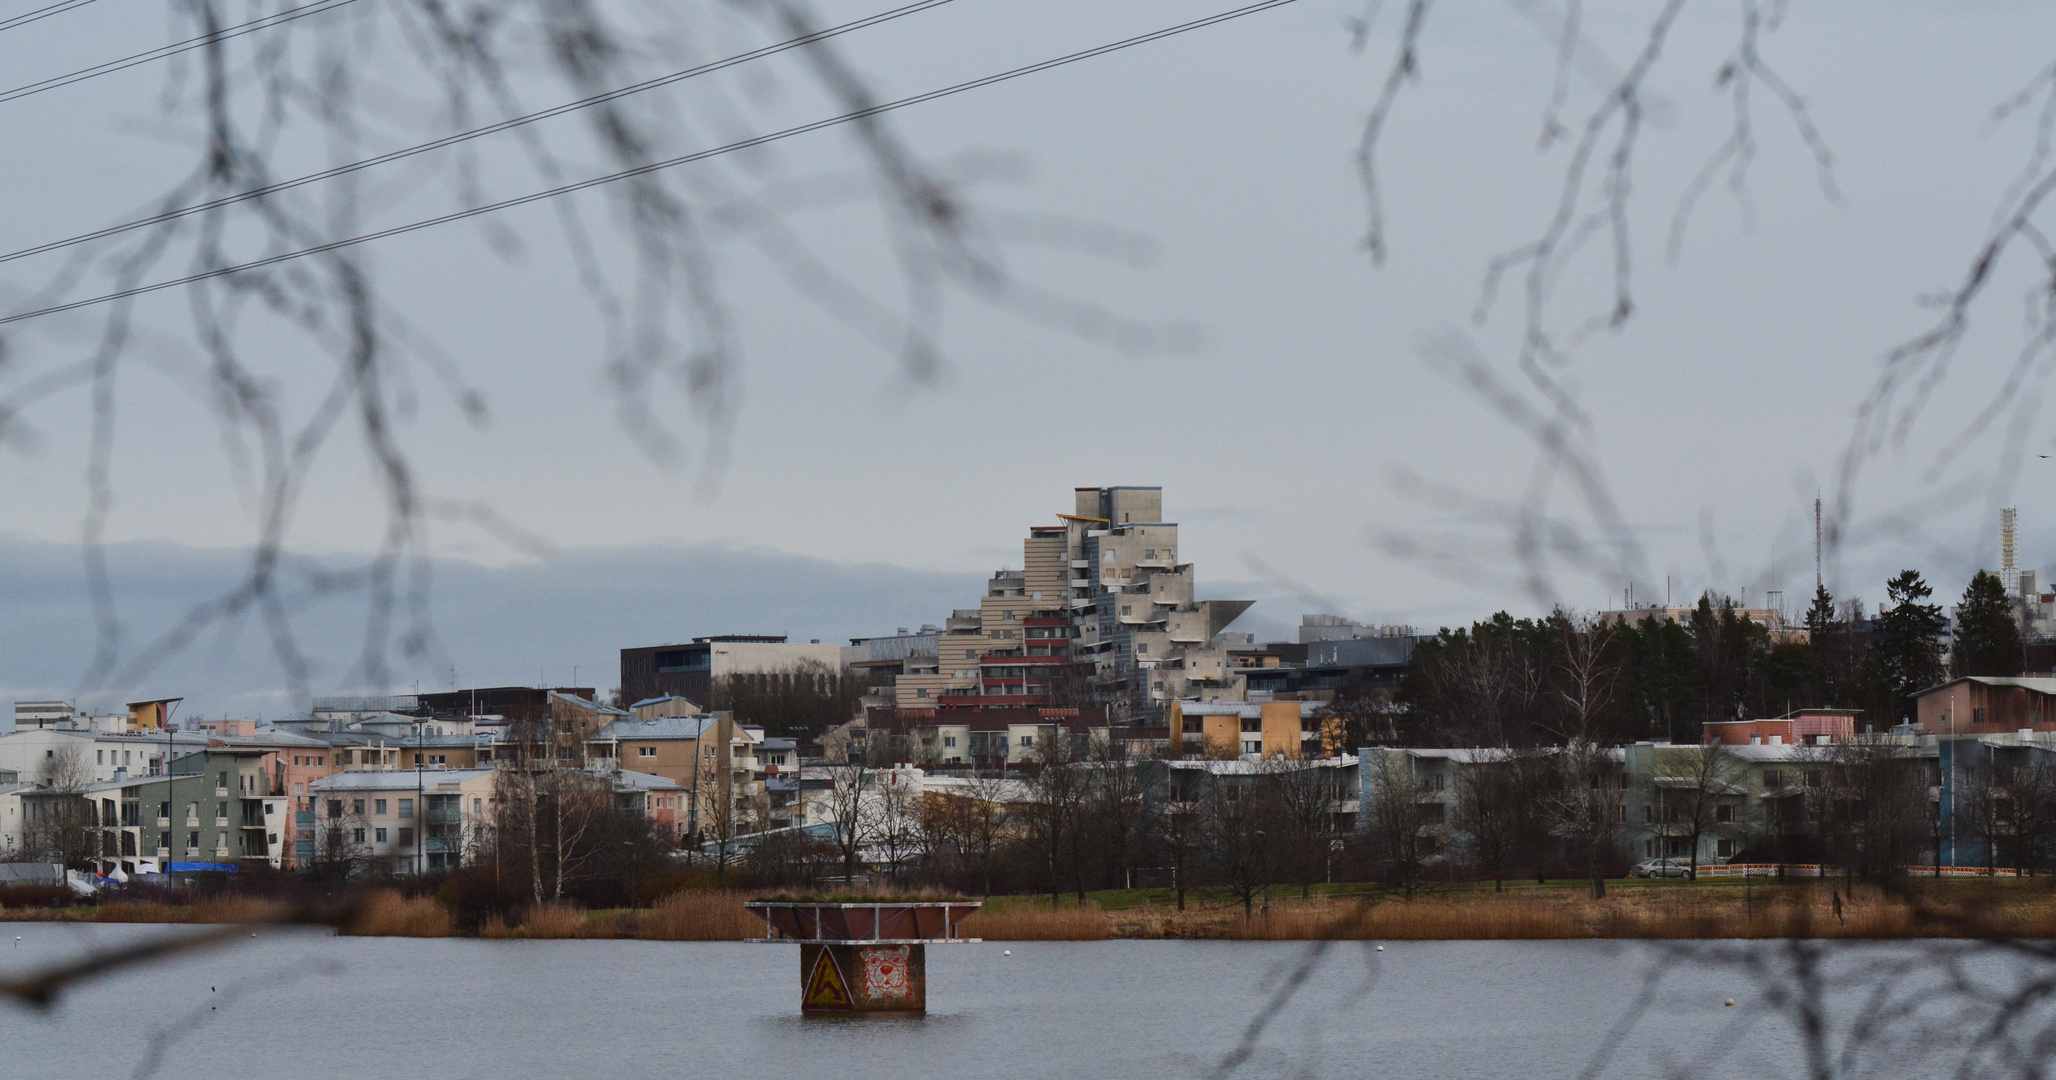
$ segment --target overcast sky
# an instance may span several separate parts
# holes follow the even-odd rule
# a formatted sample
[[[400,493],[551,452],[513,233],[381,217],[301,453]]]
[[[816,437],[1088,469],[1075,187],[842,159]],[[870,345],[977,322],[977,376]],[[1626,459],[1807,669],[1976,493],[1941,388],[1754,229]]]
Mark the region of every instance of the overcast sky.
[[[436,526],[439,653],[396,681],[527,682],[612,663],[613,648],[739,628],[835,639],[931,620],[975,601],[978,576],[1018,563],[1025,529],[1067,510],[1074,485],[1155,484],[1209,595],[1263,593],[1250,627],[1279,634],[1316,605],[1373,621],[1438,626],[1544,602],[1510,585],[1500,534],[1466,517],[1452,496],[1411,496],[1394,479],[1408,473],[1485,500],[1520,497],[1533,449],[1461,385],[1423,360],[1422,340],[1458,328],[1504,366],[1520,315],[1508,299],[1472,325],[1482,272],[1493,255],[1533,237],[1552,206],[1566,151],[1536,149],[1554,71],[1546,2],[1437,9],[1382,149],[1390,259],[1368,261],[1354,141],[1391,57],[1402,4],[1385,4],[1361,54],[1350,49],[1358,2],[1303,0],[1280,9],[893,114],[894,128],[932,160],[999,163],[972,193],[1011,237],[1017,274],[1155,329],[1169,347],[1139,354],[958,296],[943,317],[944,374],[921,384],[738,244],[722,283],[742,341],[743,392],[716,468],[703,453],[705,428],[672,386],[651,403],[695,444],[687,465],[654,463],[620,427],[601,369],[600,328],[544,206],[383,241],[370,258],[412,323],[485,392],[492,420],[477,430],[431,385],[402,429],[426,487],[441,497],[482,501],[557,551],[546,560],[461,525]],[[2056,11],[2046,4],[1797,0],[1761,51],[1804,96],[1834,156],[1839,205],[1824,199],[1811,157],[1769,102],[1758,100],[1759,153],[1745,213],[1720,185],[1704,199],[1674,266],[1663,249],[1678,197],[1727,129],[1714,77],[1739,32],[1736,4],[1689,5],[1663,58],[1636,168],[1634,318],[1579,342],[1566,375],[1594,420],[1594,446],[1622,509],[1676,595],[1781,588],[1794,608],[1810,588],[1812,494],[1828,488],[1881,355],[1934,317],[1917,300],[1959,281],[2032,142],[2022,120],[1990,129],[1990,111],[2050,61]],[[123,383],[111,535],[125,581],[154,583],[120,599],[138,637],[207,594],[254,525],[203,400],[171,373],[196,356],[177,294],[139,304],[139,359]],[[1952,599],[1972,569],[1997,564],[1996,507],[2018,502],[2028,567],[2056,566],[2056,461],[2029,457],[2016,482],[1994,472],[1994,438],[1937,472],[1933,457],[1990,398],[2018,343],[2022,277],[2009,277],[1902,451],[1881,457],[1856,490],[1858,516],[1945,492],[1895,537],[1868,534],[1832,571],[1831,588],[1876,601],[1889,571],[1917,565]],[[112,222],[153,201],[189,155],[191,125],[157,111],[167,66],[148,66],[0,106],[14,152],[0,157],[0,245],[9,250]],[[37,405],[35,440],[0,457],[0,530],[50,591],[1,597],[0,693],[73,693],[91,648],[81,576],[63,566],[84,514],[85,396],[74,392]],[[1221,11],[1232,3],[962,0],[840,41],[880,98],[898,97]],[[0,70],[12,86],[166,41],[153,0],[107,0],[0,34]],[[359,450],[336,443],[290,529],[295,550],[339,558],[371,549],[384,523]],[[795,209],[788,224],[829,256],[896,287],[874,209],[861,203]],[[213,666],[193,658],[146,688],[254,711],[284,684],[258,652]],[[82,313],[9,330],[6,387],[79,354],[94,324]],[[849,135],[831,131],[780,142],[750,162],[767,185],[851,169]],[[732,136],[821,116],[829,107],[790,63],[759,86]],[[1594,50],[1619,66],[1640,46],[1654,3],[1586,3]],[[1383,551],[1376,538],[1456,534],[1471,568],[1452,574]],[[55,271],[49,260],[0,265],[0,302],[20,310]],[[1563,602],[1588,609],[1617,602],[1622,582],[1564,576],[1554,583]],[[322,679],[347,683],[348,635],[329,628]],[[1565,282],[1564,325],[1605,298],[1576,275]],[[315,394],[326,374],[273,366],[284,393]],[[829,23],[883,9],[881,0],[817,4]],[[716,54],[777,37],[733,21]],[[1566,116],[1582,118],[1597,90],[1579,80]],[[2017,437],[2048,453],[2050,432],[2039,422]],[[366,134],[372,150],[410,141],[398,130]]]

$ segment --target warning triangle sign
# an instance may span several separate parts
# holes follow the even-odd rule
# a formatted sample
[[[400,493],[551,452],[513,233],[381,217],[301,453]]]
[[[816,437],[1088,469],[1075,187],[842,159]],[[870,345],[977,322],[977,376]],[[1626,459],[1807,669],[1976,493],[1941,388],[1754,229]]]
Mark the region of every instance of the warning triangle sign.
[[[822,946],[807,981],[802,1000],[803,1009],[821,1009],[848,1010],[853,1008],[853,1002],[844,979],[833,961],[830,950]]]

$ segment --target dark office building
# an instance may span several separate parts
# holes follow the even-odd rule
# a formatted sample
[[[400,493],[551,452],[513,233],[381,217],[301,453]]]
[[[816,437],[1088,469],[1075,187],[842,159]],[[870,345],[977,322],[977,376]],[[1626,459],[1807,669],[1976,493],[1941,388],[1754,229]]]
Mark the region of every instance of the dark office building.
[[[736,634],[695,638],[691,643],[621,649],[620,688],[622,707],[666,694],[677,695],[704,707],[711,699],[714,648],[716,644],[748,644],[781,645],[787,642],[786,635],[751,635]]]
[[[500,715],[510,722],[543,721],[550,717],[549,694],[558,693],[594,700],[595,689],[591,687],[567,687],[541,688],[516,686],[467,689],[449,692],[423,693],[417,695],[420,706],[433,715]]]

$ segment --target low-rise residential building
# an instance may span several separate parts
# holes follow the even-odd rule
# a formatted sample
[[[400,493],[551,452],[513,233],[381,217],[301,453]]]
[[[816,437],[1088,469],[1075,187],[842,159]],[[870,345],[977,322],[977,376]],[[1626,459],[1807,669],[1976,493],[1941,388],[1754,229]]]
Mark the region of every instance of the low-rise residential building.
[[[708,826],[709,821],[761,820],[765,794],[763,771],[755,752],[760,730],[736,724],[728,712],[707,715],[657,718],[618,718],[590,734],[584,743],[585,759],[592,767],[638,772],[666,778],[686,790],[685,827],[689,833]]]
[[[1142,786],[1151,799],[1164,802],[1163,810],[1173,814],[1197,814],[1212,785],[1224,785],[1232,796],[1235,789],[1267,782],[1317,784],[1324,812],[1324,830],[1340,836],[1360,828],[1363,797],[1359,758],[1347,754],[1332,758],[1310,759],[1229,759],[1184,758],[1143,761],[1139,766],[1151,775]]]
[[[1324,715],[1324,704],[1312,701],[1217,703],[1177,701],[1170,704],[1169,726],[1173,733],[1168,748],[1172,755],[1227,759],[1247,757],[1293,760],[1340,756],[1336,745],[1340,721]],[[1324,745],[1323,734],[1328,728],[1329,737]]]
[[[396,875],[443,872],[461,866],[466,849],[490,823],[494,781],[493,769],[453,769],[445,770],[348,771],[314,782],[308,794],[295,800],[300,828],[296,861],[307,868],[332,866],[344,872],[361,870]]]
[[[0,769],[17,773],[21,780],[56,786],[68,786],[162,772],[162,762],[167,751],[175,757],[207,747],[209,736],[204,733],[176,731],[170,733],[132,734],[51,727],[18,729],[0,738]]]
[[[260,750],[216,748],[174,757],[168,775],[129,777],[92,784],[74,796],[84,798],[97,838],[94,866],[103,875],[117,870],[127,874],[229,869],[257,863],[277,868],[287,865],[282,848],[287,831],[288,799],[275,793]]]
[[[2056,731],[2056,678],[2044,677],[2005,678],[1972,676],[1953,679],[1921,692],[1916,696],[1916,720],[1921,730],[1935,736],[1984,735],[2014,732],[2021,730]]]
[[[1855,722],[1860,710],[1828,709],[1800,709],[1778,718],[1706,722],[1703,727],[1705,741],[1730,746],[1824,744],[1847,738],[1855,733]]]

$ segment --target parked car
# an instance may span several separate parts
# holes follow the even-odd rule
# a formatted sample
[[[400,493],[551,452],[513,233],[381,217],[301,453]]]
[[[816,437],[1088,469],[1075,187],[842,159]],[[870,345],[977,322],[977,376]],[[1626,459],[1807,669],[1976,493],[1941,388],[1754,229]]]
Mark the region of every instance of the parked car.
[[[1676,859],[1661,858],[1648,860],[1637,864],[1631,870],[1632,875],[1639,878],[1664,877],[1686,877],[1691,875],[1692,869],[1688,861]]]

